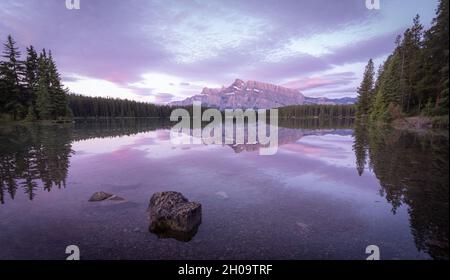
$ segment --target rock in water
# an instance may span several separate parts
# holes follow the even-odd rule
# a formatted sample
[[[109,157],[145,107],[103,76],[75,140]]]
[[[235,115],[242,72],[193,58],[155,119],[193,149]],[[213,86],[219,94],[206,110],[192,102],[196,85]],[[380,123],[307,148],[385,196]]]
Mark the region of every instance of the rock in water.
[[[108,198],[108,200],[117,201],[124,201],[125,199],[121,197],[116,195],[112,195],[112,196]]]
[[[198,228],[201,223],[201,204],[196,202],[190,202],[179,192],[168,191],[166,192],[160,192],[153,194],[150,200],[149,210],[150,212],[150,225],[149,230],[161,237],[170,237],[182,241],[189,241],[196,233]]]
[[[125,199],[119,196],[100,191],[101,192],[95,192],[88,201],[93,202],[108,200],[113,201],[124,201]]]
[[[88,200],[92,202],[98,201],[101,201],[109,198],[113,196],[114,195],[101,191],[100,192],[96,192],[91,196],[92,197]]]
[[[229,197],[226,192],[222,191],[217,192],[216,194],[224,199],[228,199]]]

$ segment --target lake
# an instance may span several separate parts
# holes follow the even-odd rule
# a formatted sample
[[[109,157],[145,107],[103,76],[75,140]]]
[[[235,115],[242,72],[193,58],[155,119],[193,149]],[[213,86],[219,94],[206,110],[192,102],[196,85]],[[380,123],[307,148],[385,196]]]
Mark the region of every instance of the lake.
[[[381,259],[448,259],[449,210],[448,149],[448,131],[429,133],[417,133],[361,126],[348,121],[286,120],[280,122],[278,152],[271,156],[260,156],[256,145],[174,145],[170,140],[170,122],[159,120],[107,120],[101,121],[79,121],[74,124],[56,125],[2,125],[0,129],[0,259],[65,259],[67,245],[78,245],[83,259],[366,259],[366,246],[373,245],[379,246]],[[148,204],[153,193],[167,190],[179,191],[189,199],[202,204],[202,222],[196,234],[186,242],[170,238],[161,238],[149,232]],[[88,202],[90,196],[99,190],[123,197],[125,201]]]

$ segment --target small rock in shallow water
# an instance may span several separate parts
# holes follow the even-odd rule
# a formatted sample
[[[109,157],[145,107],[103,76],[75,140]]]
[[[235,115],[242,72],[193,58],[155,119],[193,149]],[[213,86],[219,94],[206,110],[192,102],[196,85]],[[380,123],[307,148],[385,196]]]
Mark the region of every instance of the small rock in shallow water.
[[[216,194],[224,199],[228,199],[229,197],[226,192],[222,191],[217,192]]]
[[[120,201],[124,201],[125,199],[121,197],[116,195],[113,195],[107,199],[109,200]]]
[[[101,191],[99,192],[95,192],[91,197],[89,200],[91,202],[101,201],[105,200],[122,201],[125,199],[116,195],[111,194]]]
[[[299,222],[296,223],[296,225],[301,229],[299,230],[303,233],[308,233],[309,231],[309,226],[306,224]]]
[[[92,202],[95,201],[101,201],[109,198],[113,196],[114,195],[101,191],[100,192],[96,192],[91,196],[92,197],[88,200]]]
[[[196,233],[201,222],[201,204],[196,202],[190,202],[180,192],[167,191],[167,192],[154,193],[150,200],[149,210],[150,212],[150,225],[149,230],[161,237],[166,238],[164,237],[174,238],[181,241],[189,241]]]

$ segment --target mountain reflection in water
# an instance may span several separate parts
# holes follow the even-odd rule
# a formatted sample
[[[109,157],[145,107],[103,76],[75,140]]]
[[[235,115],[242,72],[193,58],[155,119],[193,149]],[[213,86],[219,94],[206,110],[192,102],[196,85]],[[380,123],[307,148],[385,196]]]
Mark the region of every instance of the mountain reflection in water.
[[[321,159],[324,155],[320,150],[328,144],[331,151],[336,144],[339,148],[341,138],[333,139],[329,142],[324,142],[324,137],[333,136],[351,137],[355,161],[355,172],[363,177],[366,172],[373,173],[379,182],[379,196],[383,197],[391,206],[391,215],[396,215],[399,208],[406,206],[410,229],[417,250],[435,259],[448,259],[449,210],[448,203],[448,132],[442,134],[436,133],[422,134],[356,125],[348,120],[307,120],[303,121],[291,120],[280,120],[279,137],[280,157],[287,153],[291,154],[302,153]],[[118,141],[124,137],[148,133],[157,133],[161,136],[156,144],[152,139],[143,139],[142,154],[146,151],[145,145],[152,144],[159,148],[151,153],[155,157],[163,157],[178,151],[196,152],[194,145],[178,148],[171,145],[168,132],[171,126],[170,121],[152,120],[105,120],[101,121],[83,121],[70,125],[10,125],[0,127],[0,207],[0,219],[3,210],[19,196],[26,196],[28,201],[37,200],[53,189],[77,188],[77,185],[66,184],[71,165],[72,156],[83,156],[82,152],[77,153],[74,147],[87,141],[104,138]],[[240,153],[247,152],[257,154],[258,145],[222,145],[232,153]],[[348,154],[336,150],[334,154],[325,156],[325,160],[348,166]],[[0,229],[7,228],[13,224],[0,221]],[[98,147],[92,142],[90,146],[99,149],[105,148],[105,155],[108,147]],[[210,144],[209,148],[222,147]],[[307,225],[302,228],[307,231]]]

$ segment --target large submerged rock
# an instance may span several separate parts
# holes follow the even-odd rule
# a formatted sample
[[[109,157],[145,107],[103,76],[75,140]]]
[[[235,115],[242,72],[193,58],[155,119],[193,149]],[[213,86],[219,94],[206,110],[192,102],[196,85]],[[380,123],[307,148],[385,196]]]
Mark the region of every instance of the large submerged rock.
[[[149,210],[150,214],[150,224],[149,228],[150,232],[157,234],[159,237],[168,238],[174,238],[181,241],[189,241],[196,233],[201,222],[201,204],[196,202],[189,202],[181,193],[172,191],[154,193],[150,200]]]

